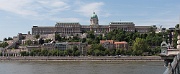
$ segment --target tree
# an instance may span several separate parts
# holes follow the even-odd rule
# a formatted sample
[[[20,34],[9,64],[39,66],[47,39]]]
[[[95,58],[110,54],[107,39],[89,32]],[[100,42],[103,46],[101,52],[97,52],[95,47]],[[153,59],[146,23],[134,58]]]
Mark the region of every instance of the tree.
[[[116,52],[116,49],[112,49],[110,52],[110,55],[115,56]]]
[[[33,42],[31,40],[27,40],[25,43],[25,45],[31,45]]]
[[[51,39],[45,39],[44,43],[48,43],[52,41]]]
[[[92,55],[93,53],[93,49],[88,49],[87,52],[88,55]]]
[[[44,44],[44,41],[41,37],[39,40],[39,44]]]
[[[105,50],[105,55],[110,55],[110,50],[108,49]]]
[[[59,50],[58,52],[59,56],[64,56],[65,55],[63,50]]]
[[[5,38],[2,40],[6,41],[9,39]]]
[[[133,46],[132,47],[134,55],[142,55],[144,53],[142,52],[146,52],[149,51],[149,47],[145,39],[138,38],[137,37],[133,43]]]
[[[35,35],[35,38],[38,39],[40,38],[40,35]]]
[[[175,28],[179,28],[179,24],[176,24]]]
[[[74,56],[80,56],[80,51],[78,49],[76,52],[75,50]]]
[[[122,54],[120,53],[120,49],[116,49],[116,50],[115,54],[118,55]]]
[[[86,42],[86,38],[83,38],[82,41],[82,43],[85,43]]]
[[[74,55],[73,54],[73,50],[72,49],[69,49],[65,50],[67,55],[70,56]]]
[[[7,42],[4,42],[0,44],[0,47],[3,47],[4,48],[9,45]]]
[[[73,51],[77,51],[78,49],[78,47],[77,46],[73,46]]]
[[[55,40],[59,41],[60,43],[62,40],[62,39],[59,34],[55,34]]]
[[[8,40],[13,40],[13,38],[12,37],[8,37]]]
[[[21,51],[23,52],[20,52],[21,56],[28,56],[29,54],[29,53],[25,51]]]
[[[100,56],[101,54],[100,55],[100,50],[96,49],[94,51],[94,55],[96,56]]]
[[[106,55],[106,53],[109,53],[106,51],[106,48],[103,47],[101,44],[92,44],[89,50],[88,50],[88,55],[103,56]],[[106,51],[106,52],[105,51]]]
[[[41,55],[46,56],[48,56],[48,53],[49,51],[45,49],[43,50],[41,50]]]
[[[81,53],[80,52],[79,50],[77,46],[73,46],[73,50],[72,54],[73,56],[77,56]],[[77,52],[79,51],[79,53]]]
[[[87,38],[95,39],[93,38],[95,38],[94,31],[90,31],[88,32],[87,33]]]

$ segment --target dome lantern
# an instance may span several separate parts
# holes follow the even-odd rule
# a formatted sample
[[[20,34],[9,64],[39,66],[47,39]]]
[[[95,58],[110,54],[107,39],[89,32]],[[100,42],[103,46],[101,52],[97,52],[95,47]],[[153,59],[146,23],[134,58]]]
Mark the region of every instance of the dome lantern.
[[[98,18],[97,13],[96,15],[94,11],[91,17],[92,18]]]

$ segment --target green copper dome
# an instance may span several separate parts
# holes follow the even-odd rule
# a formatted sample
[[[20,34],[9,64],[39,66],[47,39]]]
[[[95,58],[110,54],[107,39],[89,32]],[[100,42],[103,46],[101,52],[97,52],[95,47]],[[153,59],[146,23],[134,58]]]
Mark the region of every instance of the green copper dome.
[[[98,17],[95,13],[94,11],[91,17],[92,18],[98,18]]]

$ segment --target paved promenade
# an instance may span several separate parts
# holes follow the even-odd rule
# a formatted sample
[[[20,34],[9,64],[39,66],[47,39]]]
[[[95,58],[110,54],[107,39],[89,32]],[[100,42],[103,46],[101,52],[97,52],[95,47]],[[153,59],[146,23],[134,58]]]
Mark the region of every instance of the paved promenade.
[[[77,56],[79,57],[69,56],[64,57],[60,56],[27,56],[21,57],[23,56],[19,57],[11,57],[13,56],[7,57],[2,57],[1,55],[0,60],[3,61],[164,61],[160,58],[162,57],[156,56]]]

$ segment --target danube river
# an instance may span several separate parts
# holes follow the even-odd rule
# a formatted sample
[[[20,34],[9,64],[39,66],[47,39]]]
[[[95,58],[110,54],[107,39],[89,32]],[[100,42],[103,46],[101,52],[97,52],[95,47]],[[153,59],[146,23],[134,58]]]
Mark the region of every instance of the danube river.
[[[30,61],[32,62],[24,61],[1,61],[0,64],[0,73],[3,74],[162,74],[165,70],[166,68],[162,65],[165,64],[161,61],[162,62],[129,62],[125,61],[117,62],[104,62],[100,61],[96,62],[79,62],[77,61],[73,62],[69,62],[63,61],[65,62],[59,61],[60,62],[46,61],[36,61],[38,62]]]

